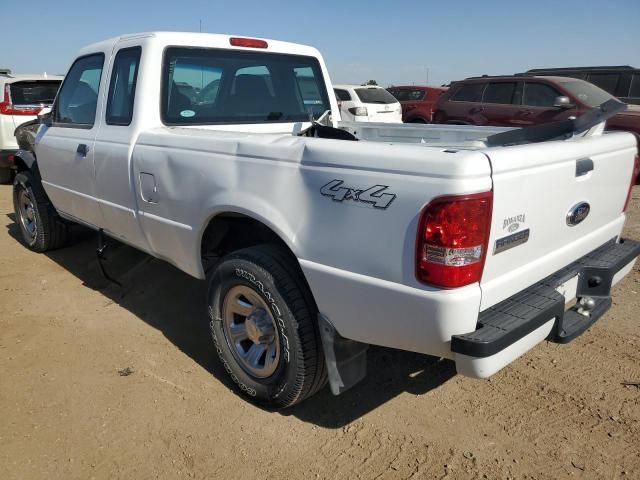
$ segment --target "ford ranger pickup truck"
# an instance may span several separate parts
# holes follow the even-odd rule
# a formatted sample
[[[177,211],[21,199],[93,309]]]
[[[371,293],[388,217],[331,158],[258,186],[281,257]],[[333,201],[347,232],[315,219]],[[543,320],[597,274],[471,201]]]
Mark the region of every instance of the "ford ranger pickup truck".
[[[14,191],[15,217],[27,247],[39,253],[65,245],[69,225],[74,222],[96,229],[100,241],[111,237],[168,262],[209,284],[205,303],[215,352],[244,396],[275,409],[297,404],[328,384],[337,395],[365,377],[367,345],[379,345],[451,359],[460,374],[480,378],[490,376],[544,340],[565,343],[586,331],[611,305],[611,287],[633,268],[640,242],[621,238],[639,150],[633,134],[603,131],[604,120],[626,106],[613,100],[578,118],[522,129],[448,125],[414,125],[342,122],[323,58],[315,48],[278,41],[222,35],[160,32],[121,36],[83,48],[67,73],[51,110],[42,112],[32,151],[17,152]]]

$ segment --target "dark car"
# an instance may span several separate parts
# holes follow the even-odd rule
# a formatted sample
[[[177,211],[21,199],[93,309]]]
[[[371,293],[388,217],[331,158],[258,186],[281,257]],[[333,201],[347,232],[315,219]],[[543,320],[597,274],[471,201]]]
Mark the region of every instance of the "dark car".
[[[640,69],[629,66],[596,66],[592,67],[547,68],[532,69],[520,75],[555,76],[572,77],[587,81],[599,87],[622,100],[623,102],[631,104],[640,104]]]
[[[440,96],[448,89],[444,87],[418,86],[395,86],[387,89],[400,103],[402,107],[402,120],[406,123],[431,123],[435,104]]]
[[[434,123],[465,124],[519,127],[561,120],[577,116],[613,98],[611,94],[588,82],[573,78],[545,76],[517,76],[475,77],[456,82],[438,100],[434,117]],[[606,128],[610,130],[627,130],[640,135],[640,106],[629,105],[628,109],[607,120]]]

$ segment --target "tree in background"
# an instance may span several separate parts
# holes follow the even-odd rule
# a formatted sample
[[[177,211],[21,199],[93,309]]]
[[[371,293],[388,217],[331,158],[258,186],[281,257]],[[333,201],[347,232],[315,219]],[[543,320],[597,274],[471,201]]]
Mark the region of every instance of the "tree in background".
[[[378,84],[376,80],[372,79],[370,80],[369,80],[364,84],[362,85],[370,85],[377,86]]]

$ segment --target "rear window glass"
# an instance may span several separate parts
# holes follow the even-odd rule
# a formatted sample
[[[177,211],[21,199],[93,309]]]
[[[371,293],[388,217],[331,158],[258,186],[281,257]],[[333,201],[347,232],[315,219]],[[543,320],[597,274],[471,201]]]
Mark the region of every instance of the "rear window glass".
[[[162,113],[163,120],[170,124],[252,123],[308,121],[311,117],[318,119],[330,106],[321,70],[317,58],[301,56],[258,52],[235,51],[199,48],[185,48],[173,47],[166,50],[163,70]]]
[[[423,100],[426,92],[424,90],[416,89],[398,89],[395,94],[396,98],[400,101],[419,101]]]
[[[464,85],[457,90],[452,97],[452,101],[475,102],[480,102],[482,97],[482,93],[484,89],[485,85],[484,83],[476,83]]]
[[[386,90],[382,88],[368,88],[364,87],[362,88],[356,88],[355,91],[360,100],[364,103],[386,104],[397,103],[398,100]]]
[[[25,81],[15,82],[10,84],[11,97],[13,105],[39,105],[44,104],[48,105],[52,104],[61,82],[55,81],[44,80],[42,81]]]
[[[514,94],[516,90],[516,82],[500,82],[498,83],[489,83],[484,93],[483,99],[483,103],[505,104],[509,104],[513,103]]]

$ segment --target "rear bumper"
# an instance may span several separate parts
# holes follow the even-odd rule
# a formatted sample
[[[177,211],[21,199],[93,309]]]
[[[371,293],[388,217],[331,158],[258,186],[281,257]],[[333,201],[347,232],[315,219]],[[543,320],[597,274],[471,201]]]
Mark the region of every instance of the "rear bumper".
[[[484,311],[479,316],[477,329],[470,333],[452,336],[451,349],[454,353],[458,372],[465,375],[482,378],[490,376],[527,351],[544,339],[559,343],[567,343],[581,334],[597,321],[611,306],[611,287],[630,271],[640,251],[640,242],[622,239],[619,244],[612,240],[597,249],[539,282]],[[593,302],[587,314],[577,304],[565,311],[565,304],[575,298],[591,297]]]

